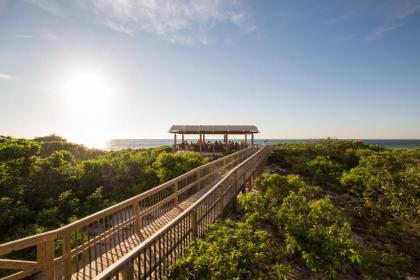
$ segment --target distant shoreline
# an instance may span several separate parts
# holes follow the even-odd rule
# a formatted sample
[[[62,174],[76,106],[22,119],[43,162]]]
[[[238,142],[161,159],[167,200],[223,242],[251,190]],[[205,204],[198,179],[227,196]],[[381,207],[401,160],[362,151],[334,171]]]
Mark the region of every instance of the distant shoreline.
[[[173,144],[173,139],[114,139],[107,141],[106,150],[134,149],[140,149],[155,148],[155,147],[171,145]],[[391,148],[420,148],[420,139],[338,139],[338,140],[361,141],[366,144],[372,144],[384,147]],[[261,144],[266,140],[268,144],[285,143],[307,143],[323,139],[255,139],[255,144]],[[230,140],[244,140],[241,138],[233,138]],[[220,139],[208,139],[211,141],[218,140],[222,140]],[[178,142],[181,140],[179,138]]]

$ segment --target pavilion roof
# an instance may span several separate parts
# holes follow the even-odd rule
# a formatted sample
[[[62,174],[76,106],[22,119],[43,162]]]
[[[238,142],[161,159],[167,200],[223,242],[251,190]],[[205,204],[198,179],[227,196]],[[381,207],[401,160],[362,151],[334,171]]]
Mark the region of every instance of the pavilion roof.
[[[226,133],[233,134],[260,133],[257,127],[253,125],[173,125],[169,131],[170,133],[193,134],[198,134],[202,133],[207,134],[222,134]]]

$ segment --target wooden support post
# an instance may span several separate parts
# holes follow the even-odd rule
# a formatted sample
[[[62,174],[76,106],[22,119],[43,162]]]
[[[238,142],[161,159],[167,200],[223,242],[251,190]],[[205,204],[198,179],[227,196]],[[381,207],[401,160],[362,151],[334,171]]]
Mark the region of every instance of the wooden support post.
[[[200,179],[203,177],[203,171],[202,169],[198,171],[198,180],[200,180],[198,187],[199,190],[201,190],[203,186],[204,182],[203,184],[203,180]]]
[[[182,144],[184,144],[184,133],[182,133]]]
[[[176,194],[175,197],[174,201],[175,199],[175,203],[177,206],[178,202],[178,182],[175,182],[174,189],[174,193]]]
[[[232,210],[235,214],[236,213],[238,209],[237,208],[237,203],[238,187],[238,180],[237,171],[235,171],[234,174],[234,184],[233,182],[234,193],[232,201]]]
[[[224,209],[224,188],[222,184],[221,183],[219,190],[220,194],[219,192],[219,209],[220,217],[223,217]]]
[[[235,196],[237,195],[238,191],[238,172],[237,169],[234,173],[234,192]]]
[[[133,280],[133,269],[131,261],[128,261],[123,267],[119,274],[120,278],[123,280]]]
[[[238,206],[237,199],[238,201],[236,194],[232,199],[231,205],[231,209],[232,213],[237,213],[238,211]]]
[[[42,267],[41,270],[43,274],[43,279],[53,280],[55,278],[54,267],[54,259],[55,255],[54,240],[49,240],[44,242],[37,245],[37,261],[40,265]]]
[[[141,228],[140,223],[139,217],[140,209],[138,201],[135,201],[132,206],[133,216],[134,220],[133,224],[134,230],[136,233],[140,231]]]
[[[212,185],[216,179],[216,166],[217,165],[213,164],[212,169]]]
[[[71,251],[71,240],[70,233],[66,233],[63,237],[63,245],[62,249],[63,261],[63,279],[70,280],[72,271],[71,270],[71,259],[70,255]]]
[[[247,134],[245,134],[245,145],[247,145]]]
[[[173,148],[173,152],[176,152],[177,136],[177,133],[174,133],[174,141]]]
[[[251,133],[251,145],[254,146],[254,133]]]
[[[202,151],[202,135],[200,132],[199,145],[199,150],[201,154]]]
[[[228,141],[229,143],[229,137],[227,132],[226,137],[226,150],[229,151],[229,146]]]
[[[198,236],[198,224],[197,209],[195,208],[191,210],[191,229],[192,239],[195,240]]]

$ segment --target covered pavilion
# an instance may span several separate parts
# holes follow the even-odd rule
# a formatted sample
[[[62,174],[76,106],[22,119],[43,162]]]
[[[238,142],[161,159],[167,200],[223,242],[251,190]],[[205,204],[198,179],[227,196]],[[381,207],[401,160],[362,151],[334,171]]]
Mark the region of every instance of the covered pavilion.
[[[249,145],[254,145],[254,134],[259,133],[258,128],[254,125],[174,125],[170,128],[169,132],[174,134],[173,151],[192,151],[199,152],[203,155],[213,155],[222,154],[226,152],[234,151],[249,147]],[[206,135],[223,135],[223,141],[206,142]],[[185,135],[199,135],[199,138],[196,143],[188,143],[185,139]],[[244,135],[244,140],[240,142],[229,141],[229,135]],[[181,143],[177,143],[177,135],[181,135]],[[248,136],[252,137],[250,143],[248,143]]]

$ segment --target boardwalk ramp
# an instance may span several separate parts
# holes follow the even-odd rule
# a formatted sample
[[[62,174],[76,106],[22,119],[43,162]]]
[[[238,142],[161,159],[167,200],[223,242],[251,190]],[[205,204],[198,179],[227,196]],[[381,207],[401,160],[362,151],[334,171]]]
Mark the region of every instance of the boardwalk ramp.
[[[40,279],[160,279],[168,275],[167,267],[175,261],[176,255],[182,252],[188,242],[203,235],[211,223],[222,215],[226,208],[235,200],[237,193],[247,185],[261,169],[268,154],[268,146],[248,148],[198,167],[174,179],[129,199],[58,229],[7,243],[0,244],[0,269],[8,269],[11,273],[1,279],[21,279],[25,278]],[[3,257],[15,251],[30,250],[36,247],[36,260],[18,260]]]

